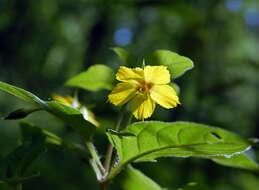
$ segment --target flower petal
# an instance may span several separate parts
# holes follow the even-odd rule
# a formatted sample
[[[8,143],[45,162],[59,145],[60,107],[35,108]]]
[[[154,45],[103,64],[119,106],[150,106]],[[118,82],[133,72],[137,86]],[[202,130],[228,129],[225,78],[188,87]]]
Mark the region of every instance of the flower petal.
[[[148,96],[145,100],[141,95],[138,95],[134,97],[130,104],[131,110],[136,119],[139,119],[144,120],[146,118],[150,117],[154,111],[156,103],[150,98],[149,94]]]
[[[166,66],[149,66],[149,65],[144,68],[144,74],[145,80],[147,83],[158,84],[168,84],[170,81],[170,74]]]
[[[168,85],[155,85],[151,88],[150,93],[150,95],[153,100],[157,103],[166,108],[172,108],[177,106],[177,104],[180,104],[179,99],[174,89]]]
[[[73,102],[73,97],[71,96],[63,96],[65,97],[61,96],[60,96],[56,94],[52,94],[51,97],[52,95],[52,99],[62,103],[66,105],[71,105]]]
[[[118,83],[113,91],[109,94],[108,98],[110,102],[117,106],[120,106],[124,104],[134,97],[136,94],[136,90],[134,86],[132,84],[128,83]]]
[[[80,110],[80,111],[83,115],[84,119],[88,121],[97,127],[101,126],[100,125],[100,124],[95,118],[95,116],[93,112],[85,107],[84,105]]]
[[[128,68],[124,66],[121,66],[118,71],[116,75],[116,79],[123,82],[128,82],[132,83],[132,82],[136,84],[137,83],[144,80],[144,73],[143,69],[139,68],[140,67],[134,68]]]

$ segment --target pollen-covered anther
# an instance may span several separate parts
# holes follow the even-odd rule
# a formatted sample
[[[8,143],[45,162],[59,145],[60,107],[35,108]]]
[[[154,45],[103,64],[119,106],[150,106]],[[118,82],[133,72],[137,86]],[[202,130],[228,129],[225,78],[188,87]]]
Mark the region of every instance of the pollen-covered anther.
[[[142,94],[144,94],[148,93],[151,88],[151,84],[149,83],[145,83],[147,82],[143,81],[136,86],[136,90]]]

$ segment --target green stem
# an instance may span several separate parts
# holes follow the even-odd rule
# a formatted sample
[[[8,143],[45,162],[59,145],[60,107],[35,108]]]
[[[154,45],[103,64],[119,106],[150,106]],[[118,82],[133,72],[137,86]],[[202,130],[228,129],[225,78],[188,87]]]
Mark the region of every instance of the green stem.
[[[106,157],[104,164],[104,167],[107,172],[109,172],[111,159],[112,157],[113,147],[114,146],[110,143],[107,150]],[[124,107],[121,108],[119,112],[117,120],[115,126],[115,131],[118,131],[120,127],[121,122],[123,118]]]
[[[106,171],[103,166],[101,162],[100,161],[99,157],[95,148],[92,142],[88,141],[85,142],[85,143],[88,148],[93,159],[97,165],[103,176],[107,175],[106,174]]]
[[[130,114],[127,124],[128,127],[130,124],[131,124],[133,116],[133,114]]]

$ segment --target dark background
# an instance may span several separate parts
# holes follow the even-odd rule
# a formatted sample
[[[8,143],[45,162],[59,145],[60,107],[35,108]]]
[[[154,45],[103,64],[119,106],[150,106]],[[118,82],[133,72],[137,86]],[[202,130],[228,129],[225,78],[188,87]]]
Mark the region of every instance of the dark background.
[[[234,132],[245,138],[259,137],[259,2],[255,0],[188,0],[120,0],[72,0],[0,0],[0,80],[28,90],[44,99],[48,99],[52,93],[58,93],[63,95],[72,94],[72,90],[63,86],[64,82],[94,64],[104,64],[116,69],[120,66],[119,58],[108,48],[116,46],[123,47],[130,51],[137,57],[156,49],[167,49],[188,57],[194,61],[195,68],[176,80],[181,89],[180,98],[182,105],[175,109],[168,111],[161,107],[157,108],[151,119],[155,120],[172,121],[180,120],[197,122],[217,126]],[[224,190],[256,190],[259,185],[259,177],[255,173],[243,170],[224,167],[207,160],[193,159],[169,158],[160,160],[156,163],[133,164],[164,187],[173,190],[189,182],[194,181],[201,185],[201,189]],[[35,162],[28,173],[41,171],[41,177],[24,184],[24,189],[53,190],[60,189],[64,190],[97,189],[95,175],[88,165],[81,162],[76,154],[65,150],[57,150],[51,149]],[[81,90],[79,94],[83,103],[91,106],[104,128],[112,127],[116,108],[106,102],[109,91],[89,92]],[[67,127],[59,120],[44,112],[38,112],[23,120],[49,130],[70,141],[81,143],[80,139]],[[20,132],[17,121],[8,121],[0,120],[0,157],[4,156],[13,150],[19,143]],[[0,117],[4,117],[13,110],[29,105],[5,93],[0,92]],[[103,134],[103,130],[99,130],[94,142],[98,147],[100,154],[103,156],[108,142]],[[120,189],[115,181],[110,189]],[[6,187],[0,185],[0,189],[6,190]]]

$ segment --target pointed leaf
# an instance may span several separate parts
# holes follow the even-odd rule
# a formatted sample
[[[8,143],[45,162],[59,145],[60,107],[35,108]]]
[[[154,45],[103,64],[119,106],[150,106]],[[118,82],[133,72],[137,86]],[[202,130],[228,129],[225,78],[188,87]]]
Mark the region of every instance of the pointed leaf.
[[[67,86],[74,87],[78,87],[83,89],[90,90],[94,91],[104,89],[110,90],[113,89],[115,82],[115,74],[112,69],[104,65],[98,64],[100,65],[94,65],[90,67],[89,68],[87,71],[83,72],[68,80],[65,84]]]
[[[76,131],[80,133],[81,137],[87,140],[94,134],[95,130],[95,126],[86,120],[85,120],[83,115],[79,110],[55,101],[44,101],[39,98],[31,93],[22,89],[8,84],[3,82],[0,82],[0,89],[6,92],[24,100],[31,103],[44,110],[58,117],[67,123]]]
[[[130,67],[136,67],[137,65],[137,63],[135,59],[131,53],[122,48],[116,47],[112,48],[111,48],[119,57],[123,65]]]
[[[126,134],[127,133],[134,134],[129,136],[119,136],[114,133],[107,132],[109,139],[115,147],[118,153],[119,159],[120,161],[117,167],[112,170],[110,176],[112,177],[128,164],[129,162],[151,161],[155,161],[155,158],[172,156],[179,157],[187,157],[191,156],[195,157],[208,158],[212,156],[230,156],[245,151],[250,147],[249,143],[236,135],[232,133],[222,129],[194,123],[184,122],[167,123],[163,122],[153,121],[151,122],[139,122],[131,125],[121,132]]]
[[[17,110],[16,110],[11,113],[6,117],[3,119],[7,120],[11,120],[24,118],[30,114],[37,111],[39,111],[42,109],[28,109],[22,108]]]
[[[159,185],[150,178],[148,177],[139,170],[136,169],[129,165],[128,165],[121,175],[120,176],[118,180],[118,182],[123,190],[136,190],[136,186],[138,190],[164,190]]]
[[[246,152],[244,153],[238,154],[233,156],[229,158],[221,156],[219,157],[212,158],[213,161],[219,164],[226,166],[240,168],[252,170],[257,171],[259,171],[259,166],[253,159],[249,157],[249,156]]]
[[[181,76],[182,75],[187,71],[193,68],[194,66],[193,62],[189,58],[182,56],[181,56],[178,54],[168,50],[156,50],[152,52],[143,57],[138,64],[141,65],[144,58],[146,65],[163,65],[167,66],[172,78],[176,78]]]
[[[35,95],[30,92],[29,92],[25,90],[8,84],[0,81],[0,89],[13,95],[24,100],[33,104],[37,106],[42,106],[40,105],[44,104],[44,101],[43,101]]]

